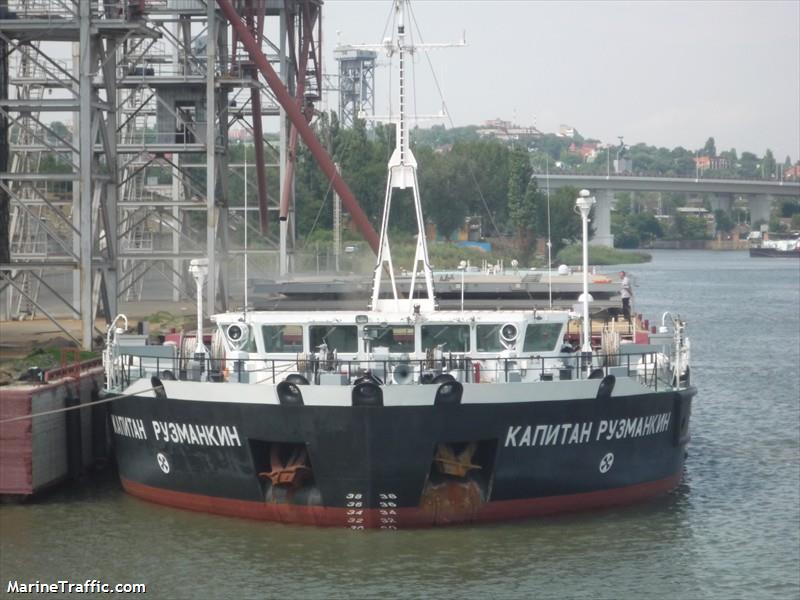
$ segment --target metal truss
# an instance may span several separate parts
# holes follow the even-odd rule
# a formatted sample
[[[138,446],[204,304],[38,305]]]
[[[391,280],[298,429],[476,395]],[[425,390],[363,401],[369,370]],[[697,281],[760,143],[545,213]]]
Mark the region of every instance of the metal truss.
[[[210,272],[207,303],[210,312],[228,306],[229,231],[242,225],[258,230],[276,252],[282,272],[290,267],[293,244],[293,166],[297,133],[286,104],[277,102],[274,83],[260,77],[251,49],[243,50],[242,32],[206,0],[10,0],[0,8],[0,65],[8,75],[0,84],[0,214],[7,202],[7,257],[0,253],[0,292],[4,318],[23,318],[39,313],[53,320],[66,335],[73,337],[57,319],[81,317],[81,335],[75,341],[87,349],[96,335],[95,316],[115,317],[119,301],[148,299],[148,279],[154,275],[167,283],[174,300],[190,297],[188,262],[193,258],[208,256]],[[282,90],[287,90],[308,121],[321,91],[319,0],[246,0],[236,2],[237,20],[247,28],[247,35],[278,73]],[[257,225],[245,219],[241,198],[230,198],[230,181],[245,177],[239,165],[230,164],[231,130],[249,131],[255,141],[256,163],[244,185],[255,190],[260,216]],[[265,123],[277,119],[279,142],[268,143]],[[51,283],[56,272],[72,280],[66,291]],[[65,115],[70,129],[52,126]],[[278,212],[280,225],[271,225],[270,212]]]
[[[377,52],[370,50],[336,48],[336,59],[339,65],[339,81],[338,85],[339,97],[339,119],[342,127],[349,128],[353,127],[356,119],[362,112],[373,116],[375,112],[374,81]]]

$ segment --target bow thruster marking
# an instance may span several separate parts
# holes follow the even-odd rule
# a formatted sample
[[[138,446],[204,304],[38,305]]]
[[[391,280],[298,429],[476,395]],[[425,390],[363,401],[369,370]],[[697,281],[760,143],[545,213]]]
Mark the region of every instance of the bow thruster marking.
[[[599,471],[602,473],[607,473],[611,468],[613,464],[614,460],[614,454],[610,452],[603,456],[600,462],[599,467]]]
[[[167,456],[160,452],[157,455],[157,461],[160,468],[167,475],[170,471],[170,465]]]

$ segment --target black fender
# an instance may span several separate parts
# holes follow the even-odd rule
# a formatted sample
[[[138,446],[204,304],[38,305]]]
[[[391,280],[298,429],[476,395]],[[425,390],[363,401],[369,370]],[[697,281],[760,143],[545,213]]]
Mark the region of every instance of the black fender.
[[[303,406],[304,404],[302,393],[298,384],[288,380],[288,377],[287,380],[278,383],[276,387],[277,394],[281,405],[288,406]]]
[[[449,380],[444,380],[437,389],[434,404],[436,406],[451,406],[460,405],[461,403],[463,392],[463,385],[451,376]]]
[[[362,381],[355,384],[351,393],[352,406],[379,407],[383,406],[383,395],[381,387],[373,381]]]
[[[607,401],[611,396],[615,386],[616,378],[614,374],[609,374],[602,379],[598,388],[596,399],[600,401]]]
[[[673,444],[676,446],[687,445],[691,438],[689,431],[689,423],[691,412],[691,395],[684,395],[676,391],[673,403]]]

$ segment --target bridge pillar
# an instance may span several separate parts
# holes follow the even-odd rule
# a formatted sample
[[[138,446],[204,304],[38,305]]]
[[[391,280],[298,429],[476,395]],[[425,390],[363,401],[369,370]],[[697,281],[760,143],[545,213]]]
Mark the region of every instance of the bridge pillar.
[[[748,198],[748,207],[750,214],[750,221],[751,225],[755,224],[756,222],[761,221],[768,223],[770,218],[773,196],[769,195],[755,195]]]
[[[593,225],[594,231],[594,237],[588,242],[592,245],[613,247],[614,243],[614,237],[611,233],[611,208],[614,202],[614,191],[608,190],[601,190],[596,196],[596,203],[594,207]]]
[[[724,194],[719,193],[711,195],[709,203],[710,203],[711,211],[722,210],[729,213],[733,205],[733,201],[734,197],[733,194]]]

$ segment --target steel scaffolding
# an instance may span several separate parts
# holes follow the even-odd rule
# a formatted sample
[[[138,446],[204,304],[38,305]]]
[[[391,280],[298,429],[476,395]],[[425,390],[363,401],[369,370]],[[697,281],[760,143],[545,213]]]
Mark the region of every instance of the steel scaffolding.
[[[119,300],[147,298],[147,279],[159,275],[168,283],[174,300],[192,296],[188,260],[202,256],[209,258],[208,312],[227,308],[230,288],[228,278],[232,249],[228,234],[243,225],[260,231],[280,273],[290,270],[293,247],[293,165],[298,136],[303,137],[366,236],[377,237],[308,125],[321,92],[320,0],[217,0],[217,4],[195,0],[0,0],[0,234],[0,248],[0,283],[4,319],[21,318],[40,312],[51,319],[67,336],[73,337],[58,321],[64,314],[82,319],[80,345],[88,349],[97,333],[94,317],[114,318]],[[231,183],[244,177],[238,165],[230,164],[231,131],[248,132],[255,144],[255,184],[244,182],[258,197],[259,224],[248,221],[239,197],[231,198]],[[66,292],[51,283],[55,272],[73,275]],[[72,125],[55,126],[59,118]],[[264,130],[273,124],[276,135]]]

